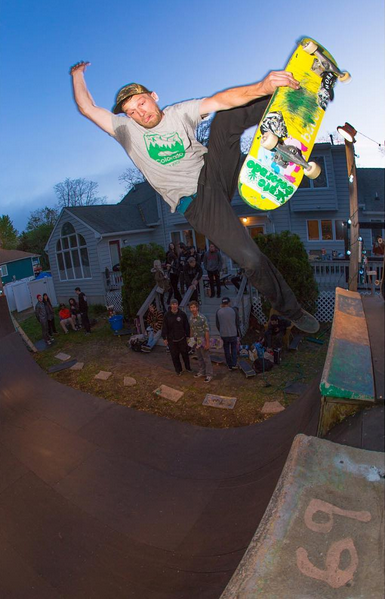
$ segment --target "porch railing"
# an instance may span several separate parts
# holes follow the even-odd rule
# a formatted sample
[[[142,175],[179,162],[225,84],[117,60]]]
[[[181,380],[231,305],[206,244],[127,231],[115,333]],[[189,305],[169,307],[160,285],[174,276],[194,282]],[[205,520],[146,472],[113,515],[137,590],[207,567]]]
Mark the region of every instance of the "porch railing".
[[[318,285],[320,291],[333,290],[338,286],[343,288],[348,289],[349,285],[349,260],[327,260],[323,261],[310,261],[312,267],[315,279]],[[369,258],[365,271],[362,275],[358,274],[358,289],[370,287],[374,279],[381,279],[383,268],[383,261],[380,259]],[[376,272],[376,275],[367,276],[367,272]]]
[[[121,271],[111,271],[107,269],[102,273],[105,289],[107,291],[120,290],[123,285],[123,279]]]

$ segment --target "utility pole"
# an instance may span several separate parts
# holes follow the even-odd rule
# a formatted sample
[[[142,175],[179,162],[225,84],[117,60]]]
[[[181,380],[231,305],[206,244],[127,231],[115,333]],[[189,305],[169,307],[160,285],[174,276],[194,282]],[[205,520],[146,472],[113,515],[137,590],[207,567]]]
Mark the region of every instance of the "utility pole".
[[[350,246],[349,269],[349,291],[357,291],[358,272],[359,266],[358,262],[359,258],[359,245],[358,241],[359,233],[358,204],[357,181],[354,148],[354,143],[350,142],[345,139],[345,145],[348,176],[350,216]]]
[[[337,127],[337,130],[345,140],[345,145],[348,179],[350,214],[350,246],[349,269],[349,280],[348,287],[350,291],[357,291],[357,286],[359,266],[359,244],[358,240],[359,236],[358,203],[357,182],[356,169],[354,148],[355,138],[357,131],[352,125],[346,122],[344,126]]]

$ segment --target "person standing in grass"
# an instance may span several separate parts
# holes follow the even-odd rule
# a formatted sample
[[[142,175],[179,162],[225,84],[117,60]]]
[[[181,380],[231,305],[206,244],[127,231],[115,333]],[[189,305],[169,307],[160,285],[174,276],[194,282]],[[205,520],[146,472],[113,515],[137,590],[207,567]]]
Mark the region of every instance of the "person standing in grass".
[[[182,367],[180,357],[183,359],[186,371],[192,373],[189,358],[189,349],[187,339],[190,335],[190,327],[188,319],[185,313],[179,309],[179,305],[177,299],[172,299],[170,303],[170,307],[164,316],[162,330],[162,335],[165,344],[169,349],[175,370],[178,376],[182,376]]]
[[[216,325],[224,344],[224,351],[227,365],[230,371],[237,369],[237,348],[240,325],[238,310],[232,307],[231,304],[230,298],[224,297],[221,302],[221,306],[216,315]]]
[[[49,297],[46,292],[43,295],[43,301],[45,305],[47,315],[48,325],[48,333],[51,338],[52,338],[53,334],[57,334],[56,326],[55,325],[54,310],[51,302]]]
[[[197,301],[194,300],[189,303],[189,308],[191,312],[191,316],[189,320],[190,324],[190,337],[194,338],[196,344],[195,349],[198,360],[199,370],[194,376],[195,378],[204,377],[204,382],[209,383],[213,377],[213,369],[210,357],[210,339],[208,322],[206,317],[199,312],[199,305]]]
[[[41,294],[37,294],[37,302],[35,306],[35,315],[37,319],[41,326],[43,339],[49,347],[52,342],[48,332],[48,319],[46,307]]]
[[[82,326],[84,327],[86,335],[90,335],[91,331],[90,323],[88,315],[88,303],[86,295],[81,290],[78,286],[75,290],[78,296],[78,301],[79,311],[81,315]]]

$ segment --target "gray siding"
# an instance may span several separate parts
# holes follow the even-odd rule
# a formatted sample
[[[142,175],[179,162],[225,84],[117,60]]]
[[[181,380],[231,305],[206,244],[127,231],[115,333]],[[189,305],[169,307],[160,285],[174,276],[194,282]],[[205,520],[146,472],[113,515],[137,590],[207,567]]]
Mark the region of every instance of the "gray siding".
[[[164,247],[164,239],[161,226],[157,226],[153,229],[140,233],[126,233],[122,235],[103,237],[97,245],[97,250],[100,269],[103,274],[106,268],[111,269],[114,265],[111,261],[109,242],[119,240],[121,251],[124,247],[131,246],[136,246],[140,244],[145,244],[154,243]]]
[[[104,303],[104,285],[98,258],[97,247],[97,239],[94,231],[67,212],[63,211],[48,246],[48,253],[53,280],[58,301],[67,303],[69,298],[75,295],[75,287],[79,286],[86,294],[90,303]],[[82,235],[86,240],[91,272],[91,278],[85,279],[73,279],[65,281],[60,280],[56,255],[56,244],[61,235],[61,228],[65,222],[70,222],[73,226],[76,232]]]
[[[292,212],[316,212],[322,210],[329,211],[334,210],[338,210],[338,195],[336,187],[336,182],[333,165],[333,158],[331,149],[333,148],[333,154],[341,154],[341,146],[331,146],[331,144],[319,144],[313,151],[313,155],[317,157],[324,157],[327,180],[327,187],[323,188],[299,188],[291,200],[290,200]],[[344,157],[344,150],[342,146],[342,154]]]

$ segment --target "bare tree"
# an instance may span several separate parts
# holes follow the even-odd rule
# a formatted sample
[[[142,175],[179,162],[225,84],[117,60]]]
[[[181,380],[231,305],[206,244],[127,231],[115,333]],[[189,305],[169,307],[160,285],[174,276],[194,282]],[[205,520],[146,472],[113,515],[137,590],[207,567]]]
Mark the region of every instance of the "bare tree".
[[[126,189],[125,194],[126,194],[133,188],[138,184],[142,183],[146,180],[143,174],[135,167],[133,168],[128,168],[117,178],[120,182],[125,184]]]
[[[31,212],[27,224],[26,230],[31,231],[42,225],[46,225],[53,228],[59,215],[59,209],[55,207],[47,207],[37,209]]]
[[[106,196],[101,197],[97,195],[98,193],[98,183],[81,178],[77,179],[72,179],[66,178],[64,182],[58,183],[53,187],[58,198],[58,203],[59,207],[88,206],[98,204],[105,204],[107,199]]]

